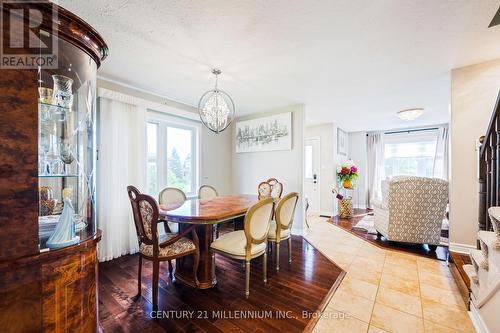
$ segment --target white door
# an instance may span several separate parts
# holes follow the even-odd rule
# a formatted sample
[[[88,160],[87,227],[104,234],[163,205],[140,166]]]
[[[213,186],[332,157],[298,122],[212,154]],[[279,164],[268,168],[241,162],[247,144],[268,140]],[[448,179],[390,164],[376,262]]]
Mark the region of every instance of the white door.
[[[320,214],[320,192],[319,188],[320,174],[320,138],[306,138],[304,148],[304,186],[305,196],[309,203],[308,214]]]

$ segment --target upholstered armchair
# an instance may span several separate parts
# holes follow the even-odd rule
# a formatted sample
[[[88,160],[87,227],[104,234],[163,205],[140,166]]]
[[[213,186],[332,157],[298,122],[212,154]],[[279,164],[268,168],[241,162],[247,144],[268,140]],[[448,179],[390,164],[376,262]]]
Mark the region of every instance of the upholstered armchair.
[[[448,182],[441,179],[410,176],[398,176],[382,182],[382,200],[373,200],[374,214],[374,222],[376,231],[389,240],[394,241],[424,244],[428,244],[431,250],[435,250],[436,246],[440,244],[442,221],[445,216],[448,199]]]

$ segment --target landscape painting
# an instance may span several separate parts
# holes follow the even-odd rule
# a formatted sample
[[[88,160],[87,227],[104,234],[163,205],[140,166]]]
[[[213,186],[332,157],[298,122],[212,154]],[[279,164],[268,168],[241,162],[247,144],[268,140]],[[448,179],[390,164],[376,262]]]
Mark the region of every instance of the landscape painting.
[[[236,124],[236,153],[257,152],[283,150],[291,150],[292,146],[292,128],[291,113],[284,113],[276,115],[238,122]]]

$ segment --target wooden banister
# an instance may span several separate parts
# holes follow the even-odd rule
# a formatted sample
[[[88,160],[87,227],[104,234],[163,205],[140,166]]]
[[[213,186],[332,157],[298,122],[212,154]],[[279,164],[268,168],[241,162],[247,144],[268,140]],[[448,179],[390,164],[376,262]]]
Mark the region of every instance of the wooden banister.
[[[486,134],[479,139],[480,144],[479,153],[479,216],[478,221],[480,230],[492,230],[491,222],[488,213],[488,208],[495,206],[500,206],[500,114],[500,94],[499,92],[495,105],[492,116],[489,123]]]

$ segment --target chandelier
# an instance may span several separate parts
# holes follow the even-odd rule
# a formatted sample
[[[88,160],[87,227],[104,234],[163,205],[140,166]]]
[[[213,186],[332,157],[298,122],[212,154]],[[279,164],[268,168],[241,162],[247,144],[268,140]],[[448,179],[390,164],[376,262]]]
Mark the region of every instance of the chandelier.
[[[222,72],[218,69],[213,69],[212,73],[216,76],[214,89],[207,91],[201,97],[198,106],[198,110],[200,118],[203,123],[207,128],[216,133],[219,133],[223,131],[230,125],[234,118],[235,110],[234,102],[228,94],[218,88],[218,76]]]

